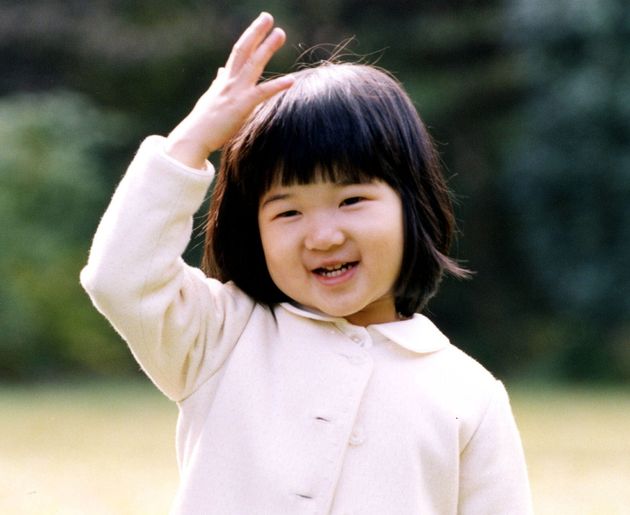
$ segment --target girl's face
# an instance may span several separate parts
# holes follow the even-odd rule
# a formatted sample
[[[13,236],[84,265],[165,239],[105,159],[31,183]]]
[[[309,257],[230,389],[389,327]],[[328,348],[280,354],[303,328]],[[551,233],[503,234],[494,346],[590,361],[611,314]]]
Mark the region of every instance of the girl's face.
[[[396,191],[381,180],[367,183],[341,184],[329,182],[317,182],[304,185],[274,186],[261,197],[258,213],[258,223],[267,266],[272,280],[281,291],[299,304],[333,316],[346,318],[351,323],[363,326],[397,320],[393,288],[400,271],[403,253],[403,216],[401,200]]]

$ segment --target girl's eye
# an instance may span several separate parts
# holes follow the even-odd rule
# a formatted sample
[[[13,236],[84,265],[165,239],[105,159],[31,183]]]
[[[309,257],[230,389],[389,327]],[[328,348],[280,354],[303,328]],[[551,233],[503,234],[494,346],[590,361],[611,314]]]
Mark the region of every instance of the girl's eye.
[[[288,218],[293,217],[299,215],[299,211],[295,210],[287,210],[276,215],[276,218]]]
[[[343,200],[340,205],[343,206],[347,206],[356,204],[364,200],[364,199],[365,198],[356,196],[357,197],[350,197],[346,199]]]

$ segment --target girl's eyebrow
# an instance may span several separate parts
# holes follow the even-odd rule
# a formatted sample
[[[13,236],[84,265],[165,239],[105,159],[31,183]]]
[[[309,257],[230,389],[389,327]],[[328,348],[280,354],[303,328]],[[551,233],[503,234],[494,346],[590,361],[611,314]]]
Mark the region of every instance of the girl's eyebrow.
[[[261,205],[261,209],[265,207],[269,204],[273,202],[281,200],[285,200],[291,196],[291,193],[282,192],[276,194],[265,197]]]

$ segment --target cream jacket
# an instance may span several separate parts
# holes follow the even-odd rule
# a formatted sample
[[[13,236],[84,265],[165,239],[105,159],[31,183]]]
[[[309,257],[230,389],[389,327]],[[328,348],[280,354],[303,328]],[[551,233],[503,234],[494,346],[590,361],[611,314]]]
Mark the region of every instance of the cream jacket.
[[[222,284],[183,262],[181,256],[190,238],[193,215],[203,200],[214,173],[188,169],[162,153],[163,139],[154,135],[144,142],[116,192],[100,224],[81,281],[96,306],[124,338],[147,375],[179,408],[176,444],[181,482],[172,513],[214,515],[300,515],[304,514],[367,515],[517,515],[531,513],[529,487],[521,444],[504,387],[482,366],[452,345],[428,319],[418,314],[412,320],[361,327],[285,303],[271,310],[255,303],[233,284]]]

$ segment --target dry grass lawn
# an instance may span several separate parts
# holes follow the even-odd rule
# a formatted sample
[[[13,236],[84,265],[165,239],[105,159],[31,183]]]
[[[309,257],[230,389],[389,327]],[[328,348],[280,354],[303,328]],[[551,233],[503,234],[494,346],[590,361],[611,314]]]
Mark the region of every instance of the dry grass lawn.
[[[519,388],[512,395],[512,402],[524,443],[532,486],[536,513],[542,515],[630,515],[630,390],[605,390],[542,388],[531,389]]]
[[[174,443],[176,408],[147,384],[121,384],[95,383],[13,388],[0,388],[0,513],[16,515],[121,515],[166,514],[177,483]],[[511,389],[514,409],[521,429],[529,465],[537,515],[630,515],[630,391],[520,387]]]

